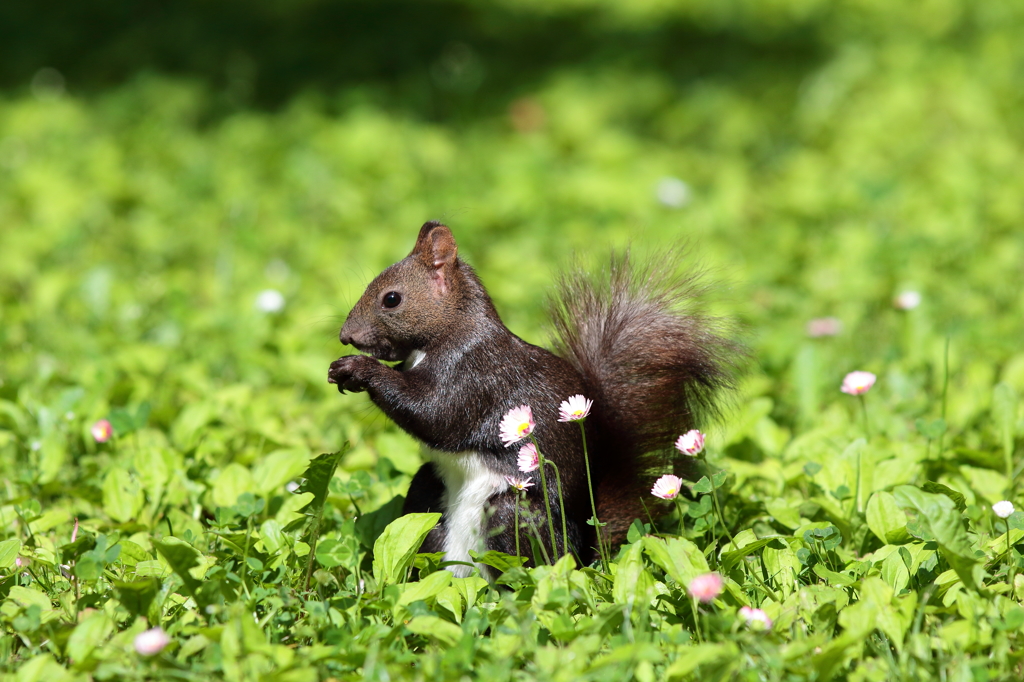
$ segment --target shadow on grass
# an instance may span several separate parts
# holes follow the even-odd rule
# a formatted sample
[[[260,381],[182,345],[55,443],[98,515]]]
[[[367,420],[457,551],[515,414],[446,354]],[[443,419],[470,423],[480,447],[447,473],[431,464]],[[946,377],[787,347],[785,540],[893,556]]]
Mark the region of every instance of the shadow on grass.
[[[0,89],[23,92],[43,66],[58,70],[72,92],[85,94],[120,84],[141,73],[158,73],[196,79],[220,93],[231,106],[278,107],[300,92],[314,91],[330,98],[344,90],[363,86],[395,105],[413,109],[427,118],[441,119],[488,114],[519,94],[527,93],[545,76],[564,67],[613,67],[639,71],[655,71],[683,83],[698,79],[797,78],[820,62],[824,49],[813,40],[814,32],[797,28],[762,39],[736,31],[709,31],[679,21],[633,27],[613,24],[608,16],[588,9],[541,14],[458,0],[425,0],[248,2],[240,0],[187,0],[171,3],[160,0],[5,0],[0,6]]]

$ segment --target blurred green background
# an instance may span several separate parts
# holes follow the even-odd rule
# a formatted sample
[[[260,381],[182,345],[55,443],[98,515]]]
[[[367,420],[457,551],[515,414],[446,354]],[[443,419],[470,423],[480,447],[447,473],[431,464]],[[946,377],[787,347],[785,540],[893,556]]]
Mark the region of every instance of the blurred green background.
[[[9,0],[0,5],[0,398],[40,418],[40,434],[72,429],[76,448],[92,452],[87,426],[113,408],[152,404],[150,423],[186,452],[204,429],[196,459],[215,469],[230,461],[249,463],[274,446],[317,452],[355,441],[348,468],[372,465],[376,450],[387,448],[402,469],[414,467],[415,446],[394,433],[363,397],[340,397],[325,381],[328,363],[343,353],[335,333],[371,276],[409,251],[420,223],[438,218],[453,226],[463,256],[479,269],[509,327],[532,342],[545,343],[543,300],[560,266],[575,256],[597,267],[612,246],[656,252],[685,239],[722,284],[710,305],[742,321],[754,360],[739,407],[752,445],[736,457],[776,455],[796,432],[825,422],[847,424],[855,414],[837,391],[846,371],[869,368],[882,376],[872,418],[894,438],[938,412],[946,339],[950,341],[950,422],[960,446],[976,448],[996,439],[983,423],[992,386],[999,379],[1024,390],[1024,157],[1024,5],[1016,2],[825,0],[715,1],[501,0],[497,2],[153,1],[34,2]],[[36,455],[9,409],[0,441],[8,471]],[[88,468],[65,467],[67,452],[52,456],[39,483],[53,494],[72,480],[88,486]],[[842,321],[837,336],[809,338],[806,324],[824,316]],[[923,303],[909,312],[893,309],[893,297],[905,289],[921,292]]]

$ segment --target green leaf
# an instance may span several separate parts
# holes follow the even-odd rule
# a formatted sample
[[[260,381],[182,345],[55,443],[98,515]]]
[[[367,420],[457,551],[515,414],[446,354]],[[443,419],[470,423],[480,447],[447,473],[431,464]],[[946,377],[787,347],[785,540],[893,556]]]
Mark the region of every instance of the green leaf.
[[[413,513],[400,517],[386,527],[374,544],[373,551],[373,575],[383,585],[400,582],[404,579],[406,570],[411,565],[416,552],[429,532],[436,526],[442,515],[438,513]]]
[[[1024,512],[1020,511],[1014,511],[1007,519],[1007,524],[1009,529],[1024,529]]]
[[[856,583],[856,579],[848,574],[833,571],[827,568],[822,563],[816,563],[813,567],[813,572],[834,586],[851,586]]]
[[[402,585],[402,591],[397,603],[401,605],[406,605],[415,601],[426,600],[434,597],[451,584],[453,574],[446,570],[439,570],[418,581]]]
[[[528,558],[524,557],[519,557],[492,550],[480,553],[471,550],[469,553],[474,562],[486,565],[496,569],[503,573],[513,568],[519,567],[525,564]]]
[[[74,628],[67,642],[67,653],[69,658],[73,660],[76,666],[82,666],[87,660],[90,654],[114,632],[114,625],[104,611],[94,611]]]
[[[916,521],[934,537],[939,546],[940,552],[964,583],[964,584],[976,590],[980,583],[982,572],[963,526],[961,514],[957,511],[955,503],[949,497],[925,492],[913,486],[903,485],[894,489],[893,494],[898,505],[903,508],[913,510],[917,516]]]
[[[746,545],[739,549],[723,553],[720,558],[721,566],[722,570],[727,572],[734,566],[741,562],[745,557],[750,555],[778,539],[775,537],[768,537],[756,540]]]
[[[929,421],[919,418],[915,422],[915,429],[929,440],[936,440],[946,432],[947,426],[946,421],[940,418],[933,421]]]
[[[359,516],[355,521],[355,532],[361,544],[367,548],[371,548],[384,529],[393,521],[401,516],[404,500],[404,496],[396,496],[376,510]]]
[[[135,424],[134,415],[124,408],[113,408],[107,418],[111,425],[115,434],[119,437],[123,437],[129,434],[135,430]]]
[[[446,646],[453,647],[461,638],[463,633],[462,629],[452,623],[435,616],[422,615],[411,618],[404,626],[413,633],[433,639]]]
[[[133,417],[133,425],[136,430],[144,428],[148,422],[151,411],[151,404],[147,401],[143,401],[138,407]]]
[[[680,680],[686,678],[700,666],[736,658],[740,654],[737,645],[731,642],[719,644],[700,644],[681,648],[679,657],[666,669],[665,676],[666,680]]]
[[[694,543],[683,538],[673,537],[666,539],[653,536],[643,538],[643,547],[649,558],[679,584],[685,586],[696,576],[711,571],[704,555]]]
[[[790,529],[797,529],[801,524],[801,516],[799,510],[799,505],[791,501],[781,498],[766,500],[764,504],[767,511],[775,521]]]
[[[152,578],[148,578],[129,582],[123,581],[114,581],[113,584],[117,594],[118,601],[134,616],[145,616],[148,612],[150,605],[160,588],[160,582]]]
[[[144,497],[139,483],[125,469],[115,466],[109,469],[104,479],[102,487],[104,511],[114,520],[123,523],[135,519],[144,504]]]
[[[643,543],[636,543],[629,546],[624,556],[619,560],[614,579],[612,594],[616,603],[628,605],[639,604],[645,604],[650,600],[654,582],[653,578],[645,567],[642,559]]]
[[[192,450],[201,438],[203,427],[217,419],[218,409],[212,402],[203,401],[187,404],[175,421],[171,431],[172,441],[184,451]]]
[[[823,528],[816,528],[805,531],[803,535],[804,542],[810,547],[817,547],[819,544],[826,552],[834,549],[840,545],[843,539],[840,531],[835,525],[830,525]]]
[[[199,552],[189,544],[172,537],[168,537],[161,540],[153,540],[153,546],[166,560],[174,572],[183,582],[190,596],[196,597],[201,583],[191,575],[190,570],[198,565]]]
[[[711,493],[713,489],[712,483],[707,476],[703,476],[692,486],[691,490],[695,493]]]
[[[330,539],[320,541],[317,545],[315,555],[318,564],[325,568],[331,568],[339,566],[348,566],[353,564],[356,557],[356,553],[353,549],[350,543],[340,540]]]
[[[289,482],[301,476],[306,469],[310,460],[306,450],[290,449],[292,450],[277,450],[267,455],[253,468],[252,475],[254,490],[260,495],[269,496],[275,493],[280,494],[284,492],[284,486]]]
[[[627,530],[627,543],[632,544],[641,540],[641,538],[650,532],[650,528],[649,524],[644,524],[640,519],[634,519]],[[593,518],[590,519],[592,522]]]
[[[932,481],[928,481],[922,484],[921,489],[928,493],[945,495],[953,501],[958,511],[962,513],[966,510],[966,499],[962,494],[951,488],[943,484]]]
[[[0,542],[0,569],[7,569],[14,565],[17,557],[21,549],[21,543],[19,539],[15,538],[10,538]]]
[[[906,531],[907,521],[907,515],[897,503],[895,497],[890,493],[881,491],[875,493],[869,498],[866,508],[866,521],[869,528],[884,544],[898,544],[910,540],[910,534]]]
[[[233,507],[238,501],[239,497],[245,493],[252,494],[255,489],[251,473],[247,467],[236,462],[232,462],[222,469],[212,486],[211,499],[216,506],[226,508]]]
[[[277,521],[273,519],[269,519],[260,526],[260,535],[266,552],[272,555],[277,554],[282,548],[286,546],[286,542],[283,530],[281,524]]]
[[[882,563],[881,577],[898,595],[909,584],[910,576],[908,568],[903,558],[899,552],[892,552]]]
[[[1016,392],[1010,384],[1000,383],[994,387],[992,403],[992,416],[1003,447],[1005,457],[1010,458],[1013,452],[1016,429],[1017,397]]]
[[[821,464],[814,462],[809,462],[804,465],[803,470],[805,474],[810,478],[813,478],[816,474],[820,472],[822,468]]]
[[[713,502],[710,495],[703,495],[696,503],[690,502],[686,510],[686,514],[692,518],[700,518],[709,514],[713,508]]]
[[[303,513],[312,514],[318,509],[322,509],[327,499],[330,482],[339,463],[348,445],[337,452],[321,454],[311,460],[303,475],[305,479],[296,491],[298,493],[311,493],[315,496],[306,506],[299,510]]]

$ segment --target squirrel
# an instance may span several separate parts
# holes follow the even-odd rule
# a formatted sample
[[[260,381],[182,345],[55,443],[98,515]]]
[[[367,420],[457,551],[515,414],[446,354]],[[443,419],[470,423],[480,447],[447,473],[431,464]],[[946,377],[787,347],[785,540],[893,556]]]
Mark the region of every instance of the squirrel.
[[[702,289],[695,274],[678,276],[672,255],[637,268],[627,253],[612,257],[609,270],[592,276],[578,269],[563,274],[549,307],[556,338],[553,352],[523,341],[505,326],[474,269],[460,258],[454,237],[448,226],[432,220],[422,226],[411,254],[376,276],[348,315],[338,339],[366,354],[344,356],[330,364],[328,379],[341,393],[366,391],[373,402],[401,428],[428,446],[427,462],[414,474],[402,513],[441,512],[441,521],[424,539],[420,552],[443,552],[450,571],[465,577],[472,569],[471,549],[516,553],[514,513],[520,494],[505,477],[522,478],[516,464],[520,444],[503,444],[499,424],[511,408],[530,405],[535,423],[533,435],[544,457],[555,463],[561,476],[561,491],[550,471],[546,477],[555,536],[551,539],[547,523],[520,524],[520,538],[526,548],[531,534],[549,547],[566,547],[587,564],[597,556],[581,430],[577,424],[558,421],[560,402],[578,394],[594,401],[585,425],[591,474],[602,538],[620,545],[634,519],[648,516],[643,498],[649,499],[653,468],[692,476],[692,458],[681,457],[670,447],[677,436],[717,415],[720,394],[731,386],[741,351],[716,320],[692,310]],[[545,516],[540,485],[524,491],[530,513]],[[563,538],[561,512],[564,505],[567,538]]]

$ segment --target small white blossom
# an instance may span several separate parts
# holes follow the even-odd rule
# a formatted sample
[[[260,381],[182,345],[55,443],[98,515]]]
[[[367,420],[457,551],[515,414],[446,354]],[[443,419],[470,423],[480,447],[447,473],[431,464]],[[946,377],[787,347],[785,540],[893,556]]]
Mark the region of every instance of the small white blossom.
[[[279,291],[272,289],[262,290],[257,296],[255,304],[257,309],[265,313],[274,313],[279,312],[285,307],[285,298]]]
[[[534,484],[530,476],[524,479],[520,479],[509,476],[505,476],[505,479],[509,485],[511,487],[517,491],[522,492],[534,485]]]
[[[917,308],[923,299],[920,293],[915,291],[905,291],[900,293],[894,298],[893,303],[894,307],[899,310],[911,310]]]
[[[671,208],[681,208],[685,206],[690,202],[691,196],[691,191],[689,185],[678,178],[668,176],[660,179],[656,186],[655,193],[658,200],[662,205]]]
[[[1000,518],[1007,519],[1015,510],[1014,505],[1009,500],[1003,500],[992,505],[992,510],[994,514]]]

